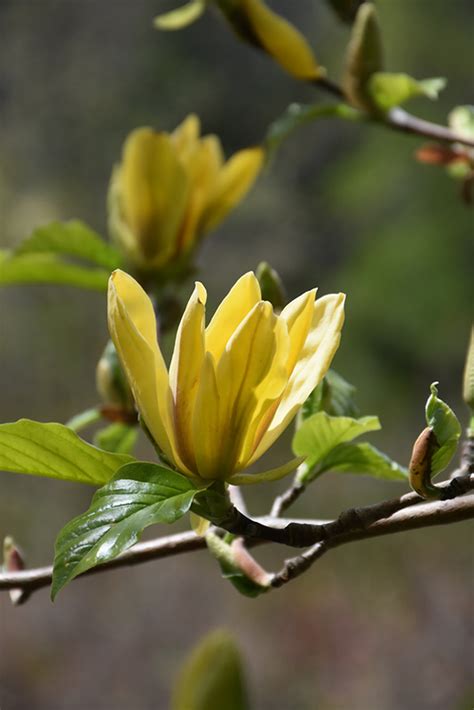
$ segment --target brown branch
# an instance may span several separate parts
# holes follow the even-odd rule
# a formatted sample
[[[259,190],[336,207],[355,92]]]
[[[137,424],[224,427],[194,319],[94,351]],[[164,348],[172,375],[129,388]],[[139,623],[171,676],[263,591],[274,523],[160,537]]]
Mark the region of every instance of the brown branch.
[[[395,512],[391,516],[376,521],[366,527],[338,531],[335,527],[323,541],[317,543],[300,555],[286,560],[281,570],[273,576],[271,586],[277,589],[303,573],[329,550],[351,542],[378,537],[385,535],[426,527],[454,523],[474,518],[474,493],[464,497],[441,501],[426,503],[401,509]]]
[[[253,545],[262,542],[274,541],[289,545],[302,528],[305,538],[309,540],[308,531],[313,531],[312,547],[300,556],[287,561],[284,568],[274,576],[272,586],[280,586],[301,573],[329,549],[353,541],[430,526],[457,522],[474,517],[474,495],[459,497],[474,487],[474,474],[467,478],[457,478],[440,484],[444,499],[426,504],[416,493],[409,493],[401,497],[368,507],[346,511],[333,521],[291,521],[273,517],[252,520],[241,514],[239,519],[246,521],[247,543]],[[205,539],[192,532],[184,532],[137,544],[114,560],[89,570],[83,576],[105,572],[191,551],[204,549],[206,545]],[[0,574],[0,591],[23,590],[25,599],[34,591],[49,586],[52,578],[52,566],[13,573]],[[265,533],[270,529],[272,538],[259,538],[254,533],[255,529]]]

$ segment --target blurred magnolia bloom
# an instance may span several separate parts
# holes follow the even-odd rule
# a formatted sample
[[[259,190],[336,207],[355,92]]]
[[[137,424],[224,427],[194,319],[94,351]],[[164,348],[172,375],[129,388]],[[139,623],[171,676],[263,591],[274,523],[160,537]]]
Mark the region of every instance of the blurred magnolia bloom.
[[[344,294],[331,294],[315,300],[316,288],[291,301],[277,316],[269,302],[261,300],[260,286],[252,271],[241,277],[223,300],[209,324],[205,327],[206,289],[198,281],[179,324],[169,371],[166,366],[157,341],[154,309],[146,293],[131,276],[117,269],[112,275],[109,284],[108,313],[109,329],[143,420],[157,445],[171,463],[183,474],[209,480],[223,479],[233,483],[250,483],[266,474],[238,474],[263,455],[287,427],[311,392],[325,375],[339,344],[344,317]],[[287,464],[271,472],[275,478],[292,470]]]
[[[142,271],[154,271],[182,263],[192,252],[201,237],[220,224],[230,211],[241,201],[256,179],[263,162],[263,150],[258,147],[241,150],[225,161],[220,140],[213,135],[201,137],[199,118],[191,113],[172,133],[158,132],[146,127],[133,130],[125,141],[121,162],[114,168],[110,183],[108,201],[109,227],[112,237],[121,248],[132,266]]]
[[[241,39],[266,52],[283,68],[289,73],[299,79],[306,80],[315,80],[325,75],[325,70],[319,66],[305,37],[290,23],[278,14],[274,12],[261,0],[191,0],[188,3],[172,11],[155,18],[155,25],[161,30],[177,30],[189,25],[200,17],[208,5],[215,5],[220,10],[235,32]]]

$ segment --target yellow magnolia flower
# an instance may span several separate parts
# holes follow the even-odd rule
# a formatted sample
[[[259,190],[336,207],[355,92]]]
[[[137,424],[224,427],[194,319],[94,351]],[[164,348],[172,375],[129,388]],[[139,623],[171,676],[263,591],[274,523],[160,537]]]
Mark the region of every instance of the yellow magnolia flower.
[[[263,150],[258,147],[241,150],[225,162],[220,141],[215,135],[200,137],[199,118],[191,113],[173,133],[156,132],[149,128],[140,128],[131,132],[124,144],[122,162],[114,168],[110,183],[108,203],[110,232],[114,240],[118,242],[132,265],[141,270],[157,270],[180,261],[192,251],[200,237],[216,227],[243,198],[257,177],[263,162]]]
[[[311,392],[324,376],[338,347],[344,316],[344,294],[331,294],[315,300],[315,288],[295,299],[276,316],[270,303],[262,300],[258,281],[252,271],[241,277],[224,299],[207,327],[205,323],[206,289],[198,281],[179,325],[170,367],[168,372],[157,342],[155,314],[149,298],[137,282],[125,272],[118,270],[112,274],[109,285],[108,316],[110,335],[116,347],[143,420],[158,446],[179,471],[187,475],[209,480],[223,479],[236,484],[277,477],[296,468],[295,461],[265,474],[243,474],[239,473],[259,459],[287,427]]]

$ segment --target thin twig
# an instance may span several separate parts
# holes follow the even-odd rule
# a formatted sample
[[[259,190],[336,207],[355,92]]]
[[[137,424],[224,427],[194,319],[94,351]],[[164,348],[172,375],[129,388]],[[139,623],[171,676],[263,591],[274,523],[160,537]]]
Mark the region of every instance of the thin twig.
[[[461,498],[420,504],[415,507],[411,506],[397,511],[387,518],[378,520],[364,528],[335,532],[329,533],[327,538],[317,543],[300,555],[286,560],[281,570],[274,575],[271,583],[272,587],[278,588],[305,572],[310,566],[329,550],[351,542],[407,531],[424,527],[448,524],[462,521],[474,518],[474,493]]]
[[[474,139],[457,133],[448,127],[433,123],[417,117],[396,106],[383,116],[372,116],[367,113],[367,120],[389,128],[395,131],[411,134],[437,141],[452,143],[459,143],[467,146],[474,147]],[[310,82],[315,86],[332,95],[347,102],[343,89],[334,82],[326,78]]]
[[[474,474],[468,478],[462,477],[439,484],[445,499],[426,504],[416,493],[409,493],[398,498],[367,507],[346,511],[333,521],[300,521],[266,518],[252,520],[240,514],[240,525],[245,525],[247,544],[252,545],[262,542],[276,541],[285,544],[293,544],[298,535],[298,529],[303,529],[303,537],[313,546],[301,555],[287,562],[285,568],[274,577],[273,586],[279,586],[304,571],[305,565],[309,566],[328,549],[353,541],[429,526],[456,522],[474,517],[474,495],[459,497],[474,487]],[[205,540],[191,532],[185,532],[138,544],[112,561],[89,570],[84,576],[108,571],[112,569],[140,564],[144,562],[205,548]],[[50,585],[52,577],[52,566],[0,575],[0,591],[19,589],[29,593]],[[272,536],[257,538],[256,530]]]

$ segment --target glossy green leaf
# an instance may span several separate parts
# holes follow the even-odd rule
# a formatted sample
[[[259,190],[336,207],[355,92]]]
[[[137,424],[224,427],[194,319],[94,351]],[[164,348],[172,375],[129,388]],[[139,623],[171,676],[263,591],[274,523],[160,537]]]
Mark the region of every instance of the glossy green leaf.
[[[361,114],[345,104],[329,104],[325,105],[317,104],[308,104],[308,105],[293,103],[287,109],[279,118],[270,125],[264,140],[264,147],[267,153],[267,159],[271,158],[275,152],[286,139],[295,131],[302,126],[313,122],[319,119],[335,117],[350,120],[360,120]]]
[[[367,2],[362,4],[358,10],[346,54],[345,67],[342,83],[345,94],[352,105],[359,109],[373,113],[376,106],[369,90],[369,81],[373,74],[382,70],[383,62],[383,55],[381,35],[375,6],[371,3]]]
[[[0,424],[0,470],[97,485],[101,485],[110,480],[119,468],[133,460],[130,456],[103,451],[82,440],[76,433],[64,425],[56,423],[43,423],[21,418],[18,422]]]
[[[378,107],[385,111],[402,104],[414,97],[423,96],[433,100],[438,98],[439,93],[446,85],[446,80],[443,78],[435,78],[423,80],[417,80],[407,74],[399,73],[393,73],[377,72],[370,77],[369,84],[369,90],[372,97]]]
[[[300,414],[298,426],[306,419],[319,411],[324,411],[333,416],[347,416],[354,417],[358,415],[359,411],[355,403],[354,398],[357,389],[334,370],[329,370],[320,384],[316,387],[303,405]]]
[[[97,491],[87,512],[69,522],[59,534],[56,544],[52,589],[53,600],[62,587],[78,575],[96,566],[114,558],[137,542],[143,530],[148,526],[159,523],[173,523],[188,511],[197,491],[189,479],[165,467],[153,463],[135,462],[121,468],[112,481]]]
[[[401,466],[367,442],[361,443],[344,443],[337,446],[318,464],[318,472],[321,473],[325,471],[344,472],[356,474],[366,474],[380,479],[391,480],[406,480],[408,475],[407,469]]]
[[[191,0],[191,1],[176,9],[160,15],[154,19],[154,24],[157,29],[171,31],[183,29],[193,23],[200,18],[206,8],[207,0]]]
[[[115,422],[97,432],[94,438],[94,443],[102,449],[112,452],[119,453],[124,453],[128,454],[132,452],[136,443],[139,431],[137,426],[132,426],[118,422]]]
[[[83,288],[89,290],[106,291],[111,271],[100,268],[90,268],[76,265],[65,262],[53,254],[29,253],[19,254],[9,251],[0,251],[0,285],[31,284],[46,284],[65,285]]]
[[[185,663],[179,674],[174,687],[171,706],[173,710],[245,710],[249,708],[240,655],[232,636],[226,630],[217,630],[208,635],[199,643]]]
[[[295,434],[293,440],[293,450],[296,455],[307,457],[304,463],[300,468],[298,474],[299,480],[307,482],[320,474],[319,465],[337,445],[350,441],[365,433],[380,429],[380,423],[378,418],[374,416],[368,416],[357,419],[349,417],[333,417],[321,411],[306,419]]]
[[[427,425],[432,428],[437,442],[437,449],[431,459],[431,467],[430,472],[432,476],[436,475],[446,468],[450,462],[457,448],[461,432],[461,426],[456,416],[450,407],[438,397],[437,382],[431,385],[431,394],[427,401],[425,410]]]
[[[42,253],[66,255],[91,262],[96,265],[103,267],[111,271],[121,265],[122,259],[116,248],[108,244],[95,232],[83,223],[77,220],[72,220],[65,222],[53,222],[37,229],[26,239],[20,245],[15,251],[16,255],[23,254]]]

